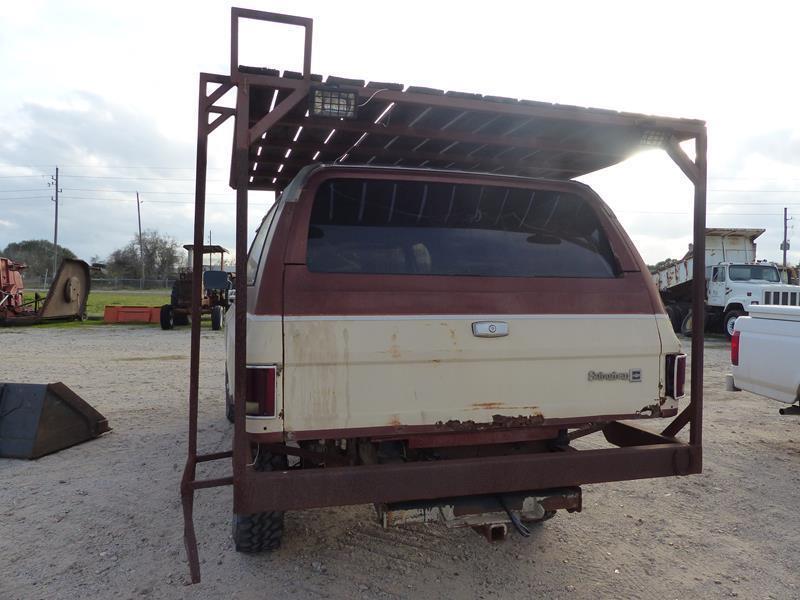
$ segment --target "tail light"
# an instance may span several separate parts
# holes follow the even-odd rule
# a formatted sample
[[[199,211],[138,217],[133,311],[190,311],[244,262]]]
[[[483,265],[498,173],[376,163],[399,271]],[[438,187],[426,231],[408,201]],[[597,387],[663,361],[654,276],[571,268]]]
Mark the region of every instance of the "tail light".
[[[740,332],[737,330],[733,332],[731,340],[731,362],[733,366],[738,366],[739,362],[740,338]]]
[[[666,367],[665,371],[666,375],[666,395],[675,399],[684,398],[685,392],[686,354],[668,354],[665,361]]]
[[[246,396],[248,404],[252,403],[257,405],[257,411],[255,414],[259,416],[272,417],[276,417],[276,367],[273,365],[248,365],[246,369],[247,376],[246,385]],[[249,410],[247,414],[251,414]]]

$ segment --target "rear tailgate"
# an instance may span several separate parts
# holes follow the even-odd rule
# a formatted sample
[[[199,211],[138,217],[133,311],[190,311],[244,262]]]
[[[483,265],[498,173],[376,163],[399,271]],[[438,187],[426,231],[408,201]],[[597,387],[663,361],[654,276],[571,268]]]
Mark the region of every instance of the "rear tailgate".
[[[286,317],[284,324],[285,346],[285,395],[294,401],[285,405],[285,428],[289,431],[434,424],[451,421],[486,423],[501,417],[522,417],[532,420],[635,414],[658,401],[661,346],[654,315],[509,315],[389,316],[361,317]],[[508,336],[480,337],[472,331],[477,322],[496,329],[508,328]]]

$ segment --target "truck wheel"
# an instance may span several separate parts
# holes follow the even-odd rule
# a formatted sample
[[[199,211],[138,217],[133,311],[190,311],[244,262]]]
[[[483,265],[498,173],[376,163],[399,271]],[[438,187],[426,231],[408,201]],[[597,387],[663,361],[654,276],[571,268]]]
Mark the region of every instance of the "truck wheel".
[[[284,522],[284,511],[271,511],[247,515],[233,514],[233,538],[236,551],[246,553],[270,552],[276,550],[280,547]],[[258,451],[253,465],[255,469],[261,471],[283,470],[287,469],[287,460],[285,455],[274,455],[262,450]]]
[[[682,322],[680,309],[676,306],[672,305],[667,305],[665,308],[666,313],[670,321],[673,331],[677,333],[681,331],[681,322]]]
[[[163,330],[169,330],[173,329],[174,325],[174,314],[173,309],[171,305],[165,305],[161,307],[160,314],[160,325]]]
[[[745,312],[736,309],[726,312],[723,321],[723,329],[725,334],[728,339],[731,339],[733,335],[735,322],[737,318],[746,314]]]
[[[680,330],[681,334],[687,337],[692,337],[692,311],[689,311],[684,318],[681,324]]]
[[[216,305],[211,308],[211,320],[212,330],[218,331],[222,328],[222,324],[223,310],[222,306]]]

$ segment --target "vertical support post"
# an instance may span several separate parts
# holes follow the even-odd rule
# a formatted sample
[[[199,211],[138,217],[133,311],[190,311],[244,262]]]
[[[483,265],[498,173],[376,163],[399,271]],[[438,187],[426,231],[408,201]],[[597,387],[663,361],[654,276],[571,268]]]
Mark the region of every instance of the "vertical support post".
[[[54,229],[54,243],[53,272],[53,281],[58,269],[58,219],[59,197],[59,168],[56,166],[54,179],[55,191],[54,196],[55,206]]]
[[[236,293],[234,321],[234,434],[233,457],[234,493],[234,511],[239,504],[239,488],[236,484],[243,479],[245,468],[250,461],[249,448],[245,428],[246,396],[246,331],[248,307],[247,286],[247,228],[249,141],[249,86],[244,82],[237,85],[237,97],[235,121],[234,181],[236,186],[236,228],[235,259],[236,277],[235,281]]]
[[[785,270],[787,266],[788,236],[788,208],[784,206],[783,221],[783,242],[781,246],[783,253],[783,266]]]
[[[192,583],[200,582],[199,560],[193,522],[193,507],[194,491],[192,485],[196,474],[200,341],[201,325],[200,318],[202,267],[202,252],[196,250],[193,254],[192,271],[191,334],[190,345],[189,418],[188,453],[181,483],[181,493],[184,516],[184,541],[189,562]],[[198,126],[196,160],[195,214],[194,227],[194,248],[199,250],[203,246],[207,164],[208,116],[206,97],[206,77],[201,73],[199,84],[198,109]]]
[[[142,233],[141,220],[140,202],[139,195],[138,191],[136,192],[137,210],[138,225],[139,237],[140,253],[141,269],[141,278],[140,289],[143,289],[144,285],[145,277],[145,270],[144,253]]]
[[[695,137],[695,164],[697,168],[698,176],[695,182],[694,207],[693,265],[692,319],[691,394],[690,444],[700,447],[702,443],[703,389],[705,305],[705,238],[706,216],[707,166],[707,136],[705,131]],[[701,460],[699,453],[696,457]]]

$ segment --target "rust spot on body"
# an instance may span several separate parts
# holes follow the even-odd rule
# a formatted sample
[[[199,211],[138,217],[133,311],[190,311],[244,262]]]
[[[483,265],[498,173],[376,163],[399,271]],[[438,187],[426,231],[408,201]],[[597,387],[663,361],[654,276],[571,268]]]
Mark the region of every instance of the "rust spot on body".
[[[478,431],[502,428],[521,427],[526,427],[540,425],[544,422],[544,416],[538,411],[531,415],[506,416],[497,414],[492,416],[492,421],[488,423],[477,423],[472,420],[461,421],[459,420],[450,420],[446,422],[439,421],[436,426],[454,431]]]

